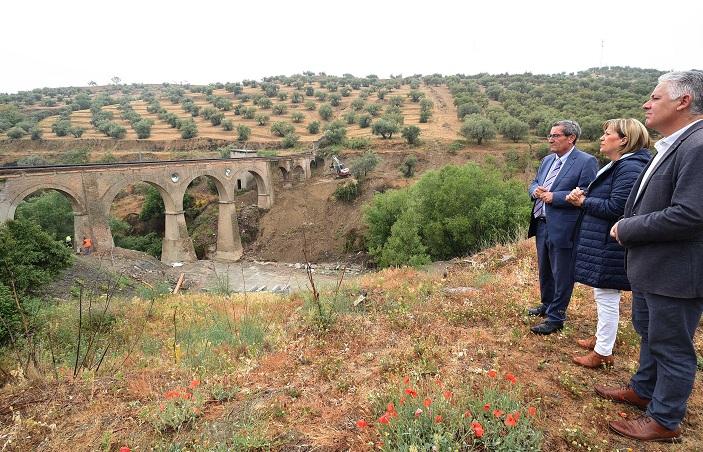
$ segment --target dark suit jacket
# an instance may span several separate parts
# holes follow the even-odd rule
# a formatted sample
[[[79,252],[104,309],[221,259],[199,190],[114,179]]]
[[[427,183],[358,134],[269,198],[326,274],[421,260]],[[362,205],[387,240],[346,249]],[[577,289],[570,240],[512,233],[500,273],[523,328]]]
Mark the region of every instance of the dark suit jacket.
[[[572,248],[575,229],[580,213],[580,208],[574,206],[565,200],[566,196],[577,186],[585,189],[597,175],[598,165],[596,158],[584,152],[574,148],[567,160],[563,165],[550,190],[553,194],[553,200],[551,204],[546,204],[547,229],[550,242],[555,246],[561,248]],[[558,156],[551,154],[542,159],[536,176],[529,188],[529,194],[536,203],[533,194],[538,185],[542,185],[553,163]],[[536,234],[537,223],[535,218],[531,215],[530,226],[528,232],[528,238]]]
[[[669,149],[657,165],[646,182],[640,197],[636,199],[638,189],[641,184],[645,169],[636,182],[625,206],[624,218],[618,224],[618,238],[627,249],[627,274],[633,290],[677,298],[694,298],[703,297],[703,121],[689,127]]]

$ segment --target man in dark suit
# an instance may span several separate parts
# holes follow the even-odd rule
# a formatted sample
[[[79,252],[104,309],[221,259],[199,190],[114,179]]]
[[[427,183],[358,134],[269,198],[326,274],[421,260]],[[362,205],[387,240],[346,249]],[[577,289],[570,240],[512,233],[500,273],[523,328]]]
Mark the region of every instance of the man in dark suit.
[[[541,298],[541,305],[528,310],[528,314],[545,317],[543,322],[532,327],[531,331],[537,334],[550,334],[561,329],[566,318],[566,310],[572,293],[574,282],[573,241],[576,224],[580,213],[580,209],[566,201],[566,197],[575,187],[587,187],[596,175],[598,167],[597,160],[592,156],[576,148],[575,144],[581,133],[580,126],[575,121],[563,120],[554,123],[548,136],[550,150],[553,154],[549,155],[542,160],[536,176],[529,188],[529,193],[534,202],[528,237],[536,236],[536,241]]]
[[[643,107],[646,112],[646,125],[665,136],[655,144],[657,153],[634,185],[625,207],[624,217],[612,227],[611,233],[627,250],[626,264],[627,274],[633,290],[632,320],[634,328],[641,337],[639,368],[625,388],[595,387],[596,392],[607,399],[630,404],[646,410],[646,415],[638,418],[610,422],[611,429],[624,436],[648,441],[672,441],[680,436],[680,424],[685,414],[687,401],[692,391],[697,365],[693,337],[703,311],[703,70],[665,73]]]

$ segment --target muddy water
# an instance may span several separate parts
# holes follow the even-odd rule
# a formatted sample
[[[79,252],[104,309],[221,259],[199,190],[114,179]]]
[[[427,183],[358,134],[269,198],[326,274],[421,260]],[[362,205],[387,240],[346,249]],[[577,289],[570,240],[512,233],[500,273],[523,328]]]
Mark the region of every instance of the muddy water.
[[[226,292],[259,292],[263,291],[279,293],[288,293],[303,290],[310,290],[310,283],[303,263],[282,263],[276,262],[242,261],[234,263],[226,263],[210,261],[200,261],[173,268],[172,273],[184,273],[185,279],[185,286],[189,291]],[[342,272],[342,265],[336,264],[312,264],[312,274],[314,283],[318,288],[336,286]],[[348,282],[359,276],[363,272],[359,266],[350,266],[344,272],[343,281]]]

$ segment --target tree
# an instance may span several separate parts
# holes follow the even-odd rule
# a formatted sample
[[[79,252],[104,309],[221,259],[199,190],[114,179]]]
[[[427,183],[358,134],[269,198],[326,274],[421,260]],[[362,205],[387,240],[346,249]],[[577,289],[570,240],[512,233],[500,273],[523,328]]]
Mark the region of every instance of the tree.
[[[414,102],[418,102],[423,98],[425,97],[425,94],[417,89],[414,89],[409,92],[408,97],[410,97],[411,101]]]
[[[417,157],[414,155],[408,155],[404,160],[402,164],[400,169],[404,177],[409,178],[413,176],[415,172],[416,164],[417,166]]]
[[[260,126],[264,126],[269,123],[270,118],[269,116],[262,113],[261,114],[257,114],[255,118],[256,123]]]
[[[198,131],[196,123],[192,119],[188,119],[182,123],[180,128],[181,134],[182,139],[190,139],[195,137],[198,135]]]
[[[149,137],[151,132],[151,128],[153,124],[152,120],[146,119],[142,119],[133,124],[133,128],[137,134],[138,139],[144,139]]]
[[[360,128],[366,128],[370,126],[372,122],[372,118],[371,115],[367,114],[363,114],[359,116],[358,120],[358,124]]]
[[[372,134],[376,135],[380,135],[384,139],[388,139],[392,138],[393,133],[398,132],[399,128],[399,124],[386,118],[382,118],[373,122],[372,127]]]
[[[481,112],[481,107],[471,101],[470,103],[466,103],[459,105],[457,109],[457,113],[458,119],[463,120],[467,115],[477,114]]]
[[[120,139],[124,138],[127,132],[126,128],[116,123],[112,122],[108,127],[107,131],[107,135],[111,137],[111,138]]]
[[[329,98],[330,104],[335,107],[339,106],[341,102],[341,96],[342,95],[335,93],[329,96]]]
[[[351,108],[355,111],[362,111],[365,107],[365,102],[363,99],[357,98],[351,102]]]
[[[427,252],[427,247],[423,244],[419,234],[420,228],[417,217],[411,210],[408,210],[392,225],[389,238],[380,251],[376,256],[379,267],[396,267],[409,266],[418,267],[430,263],[431,259]]]
[[[348,125],[351,125],[356,123],[356,115],[354,111],[349,111],[343,115],[343,118]]]
[[[19,220],[26,220],[31,221],[39,226],[45,232],[51,236],[53,240],[61,241],[68,235],[73,236],[74,232],[74,220],[73,209],[71,203],[64,195],[59,192],[54,190],[50,190],[27,198],[21,203],[17,207],[15,218]]]
[[[295,123],[302,123],[305,117],[303,113],[298,111],[291,113],[291,120]]]
[[[270,129],[273,134],[280,137],[283,137],[288,134],[294,132],[295,128],[292,124],[284,121],[277,121],[272,124]]]
[[[461,135],[468,139],[472,139],[476,140],[477,144],[481,145],[484,140],[488,140],[494,138],[496,134],[494,123],[487,118],[486,118],[477,114],[472,114],[465,118],[460,130]]]
[[[223,120],[221,124],[222,124],[223,130],[228,131],[232,131],[234,128],[234,124],[232,120],[230,119],[226,119],[224,120]]]
[[[375,117],[380,115],[381,111],[381,106],[378,104],[370,104],[366,106],[366,110],[370,115]]]
[[[243,142],[247,141],[249,138],[251,134],[251,128],[245,125],[241,124],[237,125],[238,141]]]
[[[313,121],[308,124],[307,129],[310,134],[315,134],[319,133],[320,129],[320,122],[318,121]]]
[[[287,113],[288,109],[287,105],[282,103],[280,103],[273,106],[273,113],[277,115],[283,115]]]
[[[341,144],[345,141],[347,131],[345,126],[343,122],[336,120],[338,121],[334,121],[327,126],[324,133],[324,137],[328,140],[329,144]]]
[[[507,117],[500,121],[499,126],[499,130],[504,137],[510,139],[514,142],[517,142],[525,137],[529,133],[529,128],[528,124],[516,118],[512,117]]]
[[[321,118],[326,121],[330,120],[333,114],[333,112],[332,107],[328,104],[322,104],[319,109],[318,112]]]
[[[403,128],[401,132],[401,136],[407,140],[408,144],[413,145],[417,144],[421,131],[421,129],[417,126],[412,125]]]
[[[23,128],[15,126],[10,129],[6,132],[8,137],[12,139],[19,139],[25,136],[26,132]]]
[[[377,154],[370,150],[368,150],[361,156],[353,160],[350,164],[350,171],[358,180],[362,180],[366,178],[367,174],[373,170],[377,166],[380,161],[380,159]]]
[[[311,111],[315,110],[316,108],[317,107],[315,102],[313,101],[306,101],[304,105],[306,110]]]
[[[290,132],[285,135],[282,140],[282,146],[285,148],[290,148],[295,147],[298,143],[299,137],[296,133]]]

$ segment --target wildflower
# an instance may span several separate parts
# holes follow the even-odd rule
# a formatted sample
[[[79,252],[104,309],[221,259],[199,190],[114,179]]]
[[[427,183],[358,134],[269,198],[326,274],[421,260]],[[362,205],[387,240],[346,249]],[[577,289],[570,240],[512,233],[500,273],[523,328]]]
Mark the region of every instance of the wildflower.
[[[503,411],[499,409],[495,409],[493,412],[493,415],[498,418],[503,416],[504,412]]]
[[[387,412],[391,412],[395,411],[395,408],[393,402],[389,402],[387,405],[387,409],[386,410]]]
[[[390,423],[390,417],[388,413],[383,414],[378,420],[378,422],[382,424],[386,424],[386,425]]]
[[[532,417],[536,416],[537,412],[537,410],[535,407],[531,406],[529,406],[527,412],[528,416]]]
[[[445,387],[444,386],[443,382],[438,377],[434,380],[435,382],[435,384],[441,388]]]
[[[442,417],[441,415],[436,415],[435,418],[435,423],[441,423],[443,418]]]
[[[416,391],[410,388],[406,388],[404,392],[409,395],[413,398],[417,397],[417,395],[418,395]]]
[[[517,421],[512,414],[508,414],[504,422],[506,426],[510,427],[514,427],[517,423]]]
[[[453,395],[454,394],[450,391],[446,390],[447,391],[443,391],[443,396],[445,399],[445,400],[449,401],[452,399]]]
[[[513,418],[517,421],[518,421],[521,416],[521,413],[518,411],[516,411],[512,413]]]
[[[423,410],[419,408],[417,409],[416,410],[414,414],[417,419],[423,412]]]
[[[131,449],[130,448],[126,446],[122,446],[119,450],[119,452],[131,452]]]
[[[362,429],[368,427],[368,423],[363,419],[361,419],[356,422],[356,424],[357,428]]]
[[[403,379],[403,383],[406,385],[408,385],[410,380],[411,379],[407,376],[406,375]]]
[[[495,378],[497,376],[497,372],[493,369],[490,369],[487,373],[488,377],[493,378]]]
[[[180,397],[181,395],[180,391],[178,390],[170,390],[165,393],[164,394],[164,398],[166,398],[168,400]]]
[[[189,389],[194,389],[200,385],[200,380],[194,379],[190,382]]]
[[[489,411],[491,406],[490,403],[486,403],[483,407],[483,411],[486,412],[488,412]]]
[[[427,397],[429,398],[425,398],[423,402],[423,404],[427,409],[432,403],[432,402],[431,398]]]
[[[505,378],[508,381],[512,384],[515,384],[517,381],[516,377],[511,373],[506,373]]]
[[[463,418],[467,418],[472,417],[472,413],[468,410],[464,412],[462,416]]]
[[[628,417],[627,416],[627,413],[623,412],[619,412],[618,415],[624,418]]]
[[[472,429],[474,434],[476,438],[481,438],[484,434],[484,430],[482,425],[477,421],[473,421],[471,424]]]

